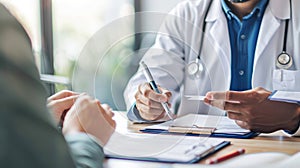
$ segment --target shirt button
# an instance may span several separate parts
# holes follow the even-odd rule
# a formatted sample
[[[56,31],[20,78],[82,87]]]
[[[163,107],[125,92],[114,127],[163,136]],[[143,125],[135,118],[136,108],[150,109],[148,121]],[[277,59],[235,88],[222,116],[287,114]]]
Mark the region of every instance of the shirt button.
[[[243,34],[239,37],[243,40],[246,38],[246,35]]]
[[[261,17],[261,14],[259,13],[258,12],[257,17]]]
[[[239,73],[240,76],[244,75],[244,71],[242,70],[240,70]]]

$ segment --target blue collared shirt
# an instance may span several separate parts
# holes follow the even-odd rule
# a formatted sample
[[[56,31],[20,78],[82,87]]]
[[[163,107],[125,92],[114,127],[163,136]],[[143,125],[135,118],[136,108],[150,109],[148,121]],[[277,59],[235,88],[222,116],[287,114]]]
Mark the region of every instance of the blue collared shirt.
[[[268,0],[260,0],[256,6],[251,13],[243,17],[241,21],[232,11],[228,6],[224,0],[222,0],[222,7],[225,14],[227,18],[230,41],[231,47],[231,83],[230,90],[242,91],[243,90],[251,89],[252,87],[251,80],[252,82],[253,63],[256,46],[258,36],[260,27],[264,12],[267,6]]]

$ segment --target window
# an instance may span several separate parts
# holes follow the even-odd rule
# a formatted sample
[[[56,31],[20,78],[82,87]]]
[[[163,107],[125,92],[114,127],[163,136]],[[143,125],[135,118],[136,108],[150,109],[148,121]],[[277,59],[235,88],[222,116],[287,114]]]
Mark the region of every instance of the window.
[[[113,0],[45,0],[28,0],[24,1],[18,0],[0,0],[4,4],[17,16],[26,29],[31,38],[34,52],[37,64],[41,73],[53,73],[51,56],[53,51],[53,62],[54,74],[72,79],[76,70],[84,74],[71,83],[76,85],[73,90],[81,92],[84,91],[97,98],[103,103],[109,104],[113,109],[120,110],[126,110],[125,103],[123,99],[123,92],[129,79],[137,70],[138,62],[142,55],[134,52],[140,48],[143,36],[135,35],[135,29],[143,24],[153,21],[151,20],[132,20],[125,25],[120,27],[113,27],[114,23],[129,15],[134,19],[134,12],[154,11],[163,12],[168,12],[179,0],[171,0],[166,2],[149,0]],[[110,44],[103,58],[96,56],[90,56],[83,58],[91,62],[98,62],[97,67],[82,68],[82,63],[79,58],[86,49],[88,42],[104,28],[109,28],[110,25],[112,29],[108,34],[103,36],[98,46],[94,46],[90,51],[98,50],[102,46]],[[130,35],[113,43],[114,34],[123,33]],[[152,44],[156,33],[150,33],[152,39],[147,39],[146,48]],[[56,91],[66,88],[64,85],[56,85]],[[93,80],[85,80],[88,75],[93,75]],[[54,91],[53,85],[49,85],[49,93]],[[52,46],[52,34],[53,36],[53,49]],[[158,2],[161,5],[157,6]]]
[[[102,28],[108,25],[114,20],[123,16],[126,16],[134,13],[134,5],[132,1],[128,0],[87,0],[83,1],[65,0],[52,0],[53,28],[53,37],[54,59],[54,64],[55,74],[72,78],[74,74],[74,68],[81,68],[80,55],[88,41]],[[128,52],[132,51],[135,40],[129,39],[109,49],[104,63],[102,62],[101,66],[106,66],[97,71],[93,70],[94,67],[83,68],[78,70],[85,75],[77,77],[73,84],[76,82],[75,91],[84,91],[97,98],[103,103],[109,104],[113,109],[124,110],[125,106],[123,99],[123,90],[131,74],[126,74],[126,67],[122,67],[118,66]],[[118,29],[118,31],[125,31],[134,32],[134,22],[133,24]],[[109,37],[104,37],[99,43],[99,47],[110,41]],[[89,55],[87,59],[91,61],[99,61],[99,58]],[[86,79],[86,76],[93,75],[95,74],[93,81]],[[113,96],[112,91],[118,91],[119,96],[115,97]],[[91,50],[97,50],[98,46],[94,46]]]

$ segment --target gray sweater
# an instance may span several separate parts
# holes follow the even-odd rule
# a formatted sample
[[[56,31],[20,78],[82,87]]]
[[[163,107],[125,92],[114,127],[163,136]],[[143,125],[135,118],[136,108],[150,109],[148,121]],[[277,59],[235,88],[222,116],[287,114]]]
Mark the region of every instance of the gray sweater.
[[[101,147],[86,134],[82,133],[74,134],[70,135],[65,138],[58,130],[52,117],[46,107],[46,93],[44,88],[39,79],[39,74],[34,62],[30,39],[25,31],[18,21],[13,17],[5,7],[0,4],[0,167],[46,168],[47,167],[59,168],[76,167],[102,167],[103,157],[104,155]]]

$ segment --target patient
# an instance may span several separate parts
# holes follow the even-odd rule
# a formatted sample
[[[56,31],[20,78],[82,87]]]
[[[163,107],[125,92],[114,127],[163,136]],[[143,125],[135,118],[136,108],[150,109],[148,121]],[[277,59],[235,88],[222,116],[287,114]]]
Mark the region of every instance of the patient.
[[[69,91],[63,91],[54,95],[48,99],[48,106],[51,110],[53,115],[51,115],[46,107],[46,93],[43,86],[40,81],[38,71],[34,63],[30,40],[22,26],[19,23],[8,11],[5,7],[0,4],[0,107],[1,111],[0,115],[0,167],[39,167],[43,168],[48,167],[54,168],[83,167],[102,167],[102,163],[104,154],[101,145],[105,145],[114,131],[115,123],[112,119],[112,113],[108,106],[101,105],[99,101],[92,98],[84,94],[80,94]],[[63,121],[62,135],[56,127],[59,121]],[[61,116],[66,111],[65,117]]]

